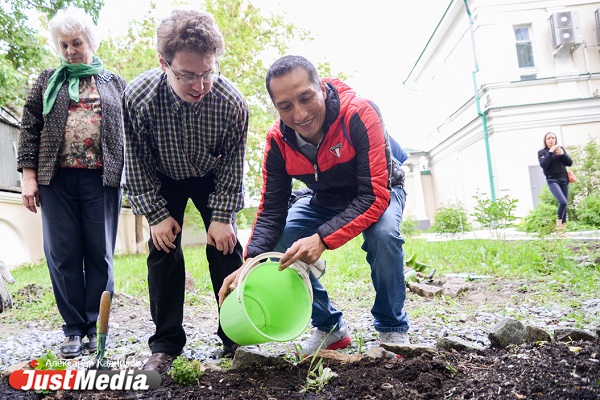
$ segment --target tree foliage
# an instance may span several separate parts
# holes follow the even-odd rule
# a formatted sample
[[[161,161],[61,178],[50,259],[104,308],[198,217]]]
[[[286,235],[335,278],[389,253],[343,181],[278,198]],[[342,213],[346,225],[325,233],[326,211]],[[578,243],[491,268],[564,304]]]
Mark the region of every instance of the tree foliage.
[[[30,76],[48,65],[52,53],[47,44],[47,39],[35,29],[31,15],[39,15],[42,26],[60,9],[73,4],[85,10],[97,21],[99,13],[104,1],[83,0],[0,0],[0,49],[0,106],[10,105],[14,107],[23,104],[26,94],[27,84]]]

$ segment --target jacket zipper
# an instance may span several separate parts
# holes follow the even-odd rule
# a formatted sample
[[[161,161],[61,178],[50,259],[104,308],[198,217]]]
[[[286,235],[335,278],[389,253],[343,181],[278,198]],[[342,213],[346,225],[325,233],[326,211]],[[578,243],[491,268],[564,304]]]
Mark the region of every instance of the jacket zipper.
[[[315,181],[318,181],[318,167],[316,163],[314,164],[313,164],[315,172]]]

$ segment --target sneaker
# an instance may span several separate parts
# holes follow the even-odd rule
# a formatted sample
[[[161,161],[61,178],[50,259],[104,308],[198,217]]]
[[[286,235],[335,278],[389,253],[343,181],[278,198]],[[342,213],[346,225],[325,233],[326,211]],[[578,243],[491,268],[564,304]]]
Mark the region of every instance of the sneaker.
[[[73,358],[78,357],[82,354],[82,349],[81,336],[77,335],[66,336],[60,347],[60,351],[61,355],[65,358]]]
[[[334,350],[345,348],[350,345],[351,341],[350,335],[348,335],[347,323],[343,322],[341,328],[333,332],[325,332],[317,329],[308,339],[299,345],[300,349],[299,352],[305,356],[311,355],[318,351],[319,349]]]
[[[404,332],[380,332],[379,335],[380,340],[380,344],[382,343],[400,345],[409,345],[410,341],[408,333]]]

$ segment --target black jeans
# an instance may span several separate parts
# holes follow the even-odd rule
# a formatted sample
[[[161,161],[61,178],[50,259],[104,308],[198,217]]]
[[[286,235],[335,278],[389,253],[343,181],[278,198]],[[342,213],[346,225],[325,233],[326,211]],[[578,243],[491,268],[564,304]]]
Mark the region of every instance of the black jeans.
[[[96,333],[96,327],[101,295],[106,290],[113,293],[114,282],[113,275],[113,258],[116,242],[121,203],[121,192],[119,188],[103,186],[101,169],[58,168],[49,185],[39,185],[45,254],[49,270],[57,306],[64,321],[63,330],[65,336],[77,335],[82,336]]]
[[[176,248],[167,253],[156,248],[153,244],[152,239],[149,240],[149,255],[147,260],[148,270],[148,280],[151,314],[156,327],[155,334],[149,338],[149,346],[153,353],[162,352],[174,355],[180,354],[186,342],[186,335],[182,325],[185,285],[185,269],[184,256],[181,246],[182,231],[177,237],[174,243]],[[209,196],[215,189],[214,174],[210,173],[203,177],[191,178],[177,181],[163,175],[159,175],[161,182],[160,193],[167,202],[166,207],[170,214],[179,224],[183,228],[184,211],[189,198],[199,211],[207,230],[211,220],[212,211],[208,206]],[[224,255],[213,246],[206,245],[206,254],[216,302],[218,299],[218,292],[225,278],[241,266],[243,262],[243,252],[239,239],[232,254]],[[219,324],[217,333],[225,345],[232,346],[233,342],[226,336]]]
[[[566,178],[560,179],[548,179],[547,182],[549,188],[551,192],[558,202],[557,219],[561,219],[562,223],[567,223],[567,214],[568,196],[569,184]]]

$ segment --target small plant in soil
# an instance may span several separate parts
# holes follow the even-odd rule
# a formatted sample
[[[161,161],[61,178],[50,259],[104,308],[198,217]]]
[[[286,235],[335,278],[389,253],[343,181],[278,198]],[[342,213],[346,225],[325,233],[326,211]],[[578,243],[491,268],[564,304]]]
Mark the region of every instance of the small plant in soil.
[[[203,373],[202,365],[199,360],[191,360],[191,361],[184,357],[178,356],[173,362],[171,369],[167,373],[178,385],[188,386],[198,382]]]
[[[311,366],[309,369],[306,380],[306,384],[300,392],[304,393],[312,391],[319,393],[323,390],[330,380],[338,375],[328,367],[323,367],[323,359],[319,357],[319,361],[313,366],[311,361]]]

